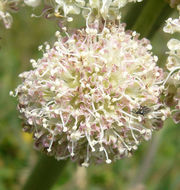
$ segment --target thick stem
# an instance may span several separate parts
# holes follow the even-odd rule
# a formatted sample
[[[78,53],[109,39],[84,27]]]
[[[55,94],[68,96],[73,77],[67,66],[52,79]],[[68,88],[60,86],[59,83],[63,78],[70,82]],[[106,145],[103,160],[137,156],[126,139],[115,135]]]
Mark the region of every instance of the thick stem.
[[[45,155],[42,155],[36,165],[22,189],[23,190],[50,190],[52,186],[53,186],[57,179],[63,171],[63,170],[66,165],[67,161],[58,161],[53,158],[54,157],[49,157]]]
[[[167,17],[169,16],[173,9],[171,9],[167,3],[163,0],[148,0],[143,9],[141,13],[135,23],[133,27],[133,31],[134,30],[141,34],[141,36],[146,37],[152,37],[154,34],[164,22]]]
[[[144,7],[148,0],[143,0],[142,2],[136,3],[129,3],[124,9],[122,7],[122,16],[124,15],[124,17],[122,17],[122,21],[124,23],[126,23],[126,29],[130,29],[131,30],[133,26],[136,22],[136,21],[139,17],[139,16],[141,13]],[[126,13],[123,13],[123,9],[125,12]]]

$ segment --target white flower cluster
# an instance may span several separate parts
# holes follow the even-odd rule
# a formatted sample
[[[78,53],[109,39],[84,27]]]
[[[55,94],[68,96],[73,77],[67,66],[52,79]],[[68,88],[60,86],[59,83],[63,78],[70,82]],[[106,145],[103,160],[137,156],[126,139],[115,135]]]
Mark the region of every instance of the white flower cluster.
[[[124,7],[128,2],[140,2],[143,0],[87,0],[89,1],[83,0],[55,0],[53,1],[54,2],[50,1],[55,10],[55,16],[60,17],[58,16],[65,17],[68,21],[72,21],[74,19],[68,15],[76,14],[80,14],[82,10],[83,17],[84,16],[86,19],[87,23],[90,23],[94,21],[95,20],[99,20],[102,18],[105,20],[111,20],[120,19],[120,8]]]
[[[4,26],[8,29],[11,27],[13,19],[12,18],[12,17],[9,12],[6,12],[0,11],[0,20],[2,20],[4,24]]]
[[[113,21],[117,19],[120,20],[121,17],[120,12],[120,8],[124,7],[127,3],[132,2],[140,2],[144,0],[87,0],[89,1],[83,0],[46,0],[46,2],[50,4],[52,8],[45,9],[42,14],[46,13],[47,10],[48,17],[54,16],[59,18],[64,19],[69,22],[73,21],[73,19],[72,15],[77,15],[82,14],[86,20],[87,25],[92,23],[96,20],[101,21],[102,19],[105,20],[109,20]],[[41,0],[22,0],[24,1],[18,0],[0,0],[0,20],[3,20],[4,24],[6,28],[10,28],[13,20],[11,13],[13,10],[17,10],[17,9],[20,5],[24,3],[26,5],[32,7],[36,7],[40,5],[41,4]],[[33,13],[32,16],[36,16]]]
[[[4,26],[8,29],[10,28],[12,23],[13,19],[11,15],[8,11],[10,11],[10,5],[12,6],[16,6],[17,2],[17,0],[8,0],[10,1],[4,0],[0,0],[0,20],[2,20],[4,24]]]
[[[21,3],[23,3],[23,1],[19,0],[0,0],[0,20],[2,20],[6,29],[12,28],[11,27],[13,20],[13,16],[12,18],[11,12],[17,11]],[[24,3],[29,6],[34,7],[38,6],[40,4],[41,0],[24,0]]]
[[[167,89],[168,90],[167,94],[172,97],[174,102],[175,109],[173,110],[174,114],[174,120],[177,124],[178,123],[180,122],[180,40],[172,38],[168,43],[167,45],[169,49],[167,62],[166,66],[169,72],[169,74],[166,81],[169,86]],[[179,32],[180,34],[180,16],[178,19],[174,19],[170,18],[165,22],[167,23],[165,27],[164,28],[164,32],[166,32],[172,34],[176,32]],[[177,8],[180,13],[180,5],[178,5]],[[175,88],[171,87],[174,86],[175,86]]]
[[[164,32],[172,34],[176,32],[180,32],[180,15],[179,18],[175,19],[170,18],[166,21],[166,25],[163,30],[164,30]],[[180,13],[180,5],[178,5],[177,8]]]
[[[17,88],[14,95],[17,95],[19,100],[18,109],[24,122],[24,130],[34,133],[35,147],[49,154],[53,155],[58,159],[65,159],[69,157],[73,160],[77,161],[84,166],[88,166],[91,163],[98,163],[103,162],[110,163],[118,159],[131,155],[134,150],[136,150],[141,141],[150,139],[153,131],[162,127],[164,121],[170,113],[168,108],[161,101],[161,95],[162,91],[161,84],[164,78],[163,71],[156,65],[157,57],[152,55],[151,51],[151,45],[147,39],[139,40],[137,32],[125,32],[123,23],[118,26],[109,23],[100,34],[95,28],[78,30],[70,37],[61,37],[59,31],[55,34],[59,37],[51,49],[50,44],[45,44],[45,47],[40,46],[39,49],[43,49],[43,57],[37,61],[31,60],[34,70],[19,74],[23,81]]]

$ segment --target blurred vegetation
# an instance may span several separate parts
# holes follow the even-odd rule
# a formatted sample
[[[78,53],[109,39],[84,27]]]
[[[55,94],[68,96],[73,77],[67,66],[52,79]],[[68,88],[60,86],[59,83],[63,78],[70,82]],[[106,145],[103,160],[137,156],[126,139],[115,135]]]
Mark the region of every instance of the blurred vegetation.
[[[24,183],[36,161],[39,154],[33,148],[32,136],[22,133],[21,126],[21,122],[18,118],[18,114],[16,110],[16,100],[9,96],[9,91],[14,89],[19,83],[18,74],[31,68],[29,61],[30,57],[36,59],[40,57],[41,53],[37,51],[37,47],[45,41],[53,41],[55,31],[59,29],[58,24],[53,20],[46,20],[43,18],[30,18],[32,10],[27,8],[21,10],[14,16],[13,27],[7,31],[1,23],[0,28],[0,115],[0,190],[19,190]],[[166,124],[163,129],[155,134],[150,142],[146,142],[142,145],[139,148],[131,158],[121,160],[111,165],[96,165],[85,168],[78,167],[75,163],[69,162],[66,169],[53,188],[53,190],[132,190],[180,190],[180,137],[180,126],[174,125],[170,119]],[[152,38],[153,49],[154,53],[160,57],[160,64],[163,66],[165,58],[164,53],[167,49],[166,44],[170,36],[162,32],[161,27]],[[122,14],[126,15],[126,11]],[[129,22],[134,23],[130,19]]]

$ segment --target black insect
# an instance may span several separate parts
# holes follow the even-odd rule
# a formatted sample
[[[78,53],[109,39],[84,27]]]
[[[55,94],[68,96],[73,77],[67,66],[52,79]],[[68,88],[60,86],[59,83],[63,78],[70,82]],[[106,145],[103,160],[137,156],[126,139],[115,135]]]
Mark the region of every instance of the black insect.
[[[145,116],[147,114],[152,110],[146,106],[140,106],[140,108],[138,110],[132,111],[136,114]]]

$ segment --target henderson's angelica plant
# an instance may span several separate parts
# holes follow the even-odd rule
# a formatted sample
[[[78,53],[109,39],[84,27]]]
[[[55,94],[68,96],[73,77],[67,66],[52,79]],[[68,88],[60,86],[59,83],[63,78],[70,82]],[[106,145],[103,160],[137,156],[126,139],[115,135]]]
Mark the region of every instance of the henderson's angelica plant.
[[[47,43],[43,51],[43,57],[37,61],[31,60],[34,70],[20,74],[23,81],[15,91],[19,101],[18,108],[24,121],[24,130],[34,134],[35,144],[36,148],[41,150],[50,155],[54,155],[58,159],[65,159],[69,157],[87,167],[90,161],[97,163],[105,161],[108,163],[129,155],[135,150],[141,141],[150,139],[153,131],[162,127],[164,121],[170,113],[169,109],[162,101],[161,95],[163,90],[162,82],[164,78],[163,70],[156,65],[157,59],[150,51],[152,47],[147,39],[139,40],[137,32],[125,31],[123,24],[116,25],[109,23],[98,33],[94,25],[87,29],[77,30],[72,36],[66,37],[61,37],[58,31],[56,34],[58,38],[52,47]]]
[[[70,158],[85,167],[92,163],[110,163],[122,158],[130,156],[137,149],[139,144],[145,140],[151,139],[152,133],[162,127],[165,120],[169,117],[173,116],[175,122],[179,124],[180,96],[179,84],[180,78],[180,57],[179,52],[180,45],[178,40],[172,39],[168,42],[169,54],[167,62],[167,72],[157,66],[158,57],[151,52],[152,46],[147,38],[140,39],[136,31],[125,30],[125,24],[121,23],[120,8],[124,6],[129,2],[141,2],[130,0],[109,0],[99,1],[91,0],[87,1],[81,0],[56,0],[54,1],[45,1],[51,5],[49,9],[45,9],[43,13],[48,13],[49,17],[54,16],[64,21],[63,29],[66,36],[62,36],[58,30],[56,33],[56,40],[54,44],[45,43],[39,47],[43,54],[42,58],[37,60],[31,59],[33,69],[19,75],[23,82],[9,95],[17,96],[18,100],[18,107],[23,124],[23,130],[33,134],[35,147],[39,150],[60,160]],[[86,28],[78,29],[71,34],[66,31],[66,21],[69,22],[73,21],[73,15],[80,14],[86,19]],[[171,33],[176,31],[180,31],[179,25],[180,23],[179,19],[168,19],[163,31]],[[24,2],[29,5],[34,5],[34,1]],[[176,1],[171,1],[171,4],[176,5]]]

